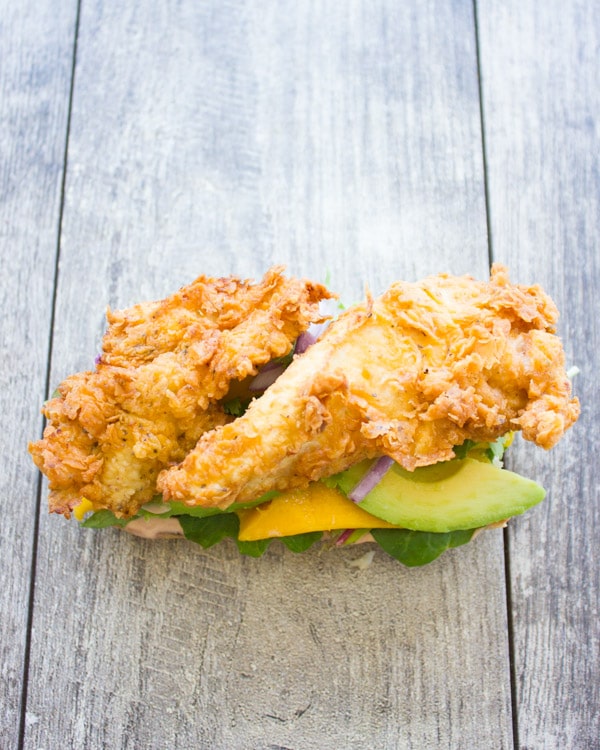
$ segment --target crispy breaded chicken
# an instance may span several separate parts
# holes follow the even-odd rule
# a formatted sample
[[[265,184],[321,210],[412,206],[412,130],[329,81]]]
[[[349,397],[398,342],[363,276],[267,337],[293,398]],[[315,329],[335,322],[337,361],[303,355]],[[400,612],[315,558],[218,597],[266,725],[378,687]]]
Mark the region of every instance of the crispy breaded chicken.
[[[105,508],[124,518],[132,515],[156,494],[156,479],[161,469],[184,459],[203,433],[229,420],[220,403],[233,383],[255,374],[260,366],[291,351],[295,339],[314,322],[320,322],[319,301],[332,296],[323,286],[304,280],[283,277],[281,267],[273,267],[257,285],[237,278],[200,278],[163,301],[140,304],[122,311],[108,312],[109,325],[95,370],[72,375],[59,386],[59,395],[49,400],[42,410],[48,421],[43,438],[29,447],[36,464],[49,479],[49,510],[67,515],[86,497],[96,510]]]
[[[343,470],[364,458],[387,454],[408,470],[453,458],[454,448],[467,440],[490,441],[512,430],[521,430],[525,438],[549,449],[578,417],[579,403],[571,397],[561,342],[554,334],[558,313],[552,301],[540,288],[511,285],[504,267],[494,266],[489,284],[467,277],[435,276],[418,283],[396,283],[382,296],[350,308],[337,319],[313,346],[297,358],[279,378],[238,420],[205,433],[180,465],[162,471],[157,484],[166,500],[180,500],[192,505],[228,507],[231,503],[251,501],[270,490],[298,487]]]

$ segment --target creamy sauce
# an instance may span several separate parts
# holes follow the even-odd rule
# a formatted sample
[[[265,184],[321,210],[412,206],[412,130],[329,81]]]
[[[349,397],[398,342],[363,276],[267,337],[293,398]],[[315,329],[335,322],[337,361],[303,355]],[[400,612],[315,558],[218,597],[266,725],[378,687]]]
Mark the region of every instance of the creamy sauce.
[[[183,530],[178,519],[174,517],[169,518],[152,518],[147,520],[142,518],[136,519],[127,524],[123,529],[127,532],[137,536],[149,539],[170,538],[184,537]]]

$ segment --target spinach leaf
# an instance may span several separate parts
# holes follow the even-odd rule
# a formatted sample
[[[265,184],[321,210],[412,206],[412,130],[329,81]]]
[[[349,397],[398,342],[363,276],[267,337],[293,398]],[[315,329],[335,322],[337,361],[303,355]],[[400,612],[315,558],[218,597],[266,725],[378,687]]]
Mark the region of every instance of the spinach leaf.
[[[184,533],[185,538],[199,544],[205,549],[213,546],[227,537],[237,540],[239,529],[239,521],[237,516],[233,513],[222,513],[222,514],[204,517],[199,517],[184,515],[178,517],[180,523]]]
[[[308,532],[285,537],[281,537],[281,540],[286,547],[291,551],[297,553],[304,552],[321,539],[322,535],[322,531],[317,531],[313,532]]]
[[[476,529],[451,531],[446,533],[423,532],[405,529],[374,529],[370,532],[378,544],[391,556],[408,567],[422,566],[431,562],[448,549],[460,546],[470,541]]]
[[[124,527],[132,519],[119,519],[109,509],[103,509],[95,512],[79,524],[85,528],[93,528],[100,529],[115,526]]]
[[[230,400],[225,402],[222,404],[224,412],[230,416],[239,417],[244,414],[250,404],[251,398],[247,398],[243,399],[239,397],[235,397]]]
[[[474,448],[477,444],[474,440],[467,439],[460,445],[454,446],[453,449],[456,458],[461,459],[466,458],[470,450]]]
[[[264,539],[253,541],[242,541],[238,540],[239,526],[239,521],[236,513],[223,513],[218,515],[201,518],[183,515],[178,516],[185,538],[199,544],[206,549],[228,537],[234,539],[240,553],[254,557],[260,557],[266,550],[273,539]],[[313,532],[279,538],[291,550],[295,552],[301,552],[306,550],[321,538],[323,532]]]
[[[240,553],[243,554],[254,557],[260,557],[266,550],[272,540],[273,539],[268,538],[266,539],[251,541],[241,541],[237,540],[237,546]]]

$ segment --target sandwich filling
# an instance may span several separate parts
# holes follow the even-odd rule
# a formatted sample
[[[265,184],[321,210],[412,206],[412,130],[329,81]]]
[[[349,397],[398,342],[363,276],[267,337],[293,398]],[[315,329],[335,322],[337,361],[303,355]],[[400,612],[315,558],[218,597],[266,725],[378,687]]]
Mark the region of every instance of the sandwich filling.
[[[396,282],[381,296],[348,308],[322,332],[310,328],[325,321],[318,304],[335,296],[319,284],[284,277],[279,268],[271,269],[259,284],[232,279],[199,279],[168,299],[109,314],[109,326],[95,370],[68,377],[43,409],[48,422],[42,440],[29,446],[36,464],[49,478],[51,511],[69,516],[72,511],[88,527],[117,525],[139,534],[153,526],[207,545],[232,536],[244,553],[261,554],[272,538],[281,538],[291,549],[304,550],[326,533],[336,546],[370,535],[395,558],[415,565],[471,538],[476,529],[497,524],[542,500],[545,491],[537,484],[497,466],[510,434],[516,431],[543,448],[551,448],[577,419],[580,405],[572,396],[561,344],[555,333],[557,309],[541,288],[512,285],[503,266],[493,266],[490,282],[440,274],[417,283]]]

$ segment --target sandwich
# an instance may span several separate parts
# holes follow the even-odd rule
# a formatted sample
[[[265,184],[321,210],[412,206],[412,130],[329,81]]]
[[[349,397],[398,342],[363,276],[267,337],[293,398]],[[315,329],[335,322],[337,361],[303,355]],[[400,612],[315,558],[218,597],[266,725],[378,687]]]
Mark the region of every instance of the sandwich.
[[[579,401],[572,396],[562,343],[556,335],[557,308],[540,286],[513,285],[504,266],[493,265],[489,281],[443,274],[412,282],[396,281],[381,295],[343,309],[325,285],[286,276],[280,266],[269,269],[260,281],[201,277],[164,300],[107,312],[108,327],[93,369],[67,377],[41,409],[47,421],[42,438],[28,446],[35,463],[48,479],[50,512],[75,517],[84,528],[118,527],[142,537],[182,537],[207,548],[229,537],[245,555],[260,556],[275,539],[299,553],[320,542],[333,549],[360,542],[375,543],[408,567],[430,562],[447,549],[468,543],[481,529],[500,526],[540,502],[546,494],[541,484],[503,468],[502,458],[515,433],[545,449],[551,449],[579,416]]]

